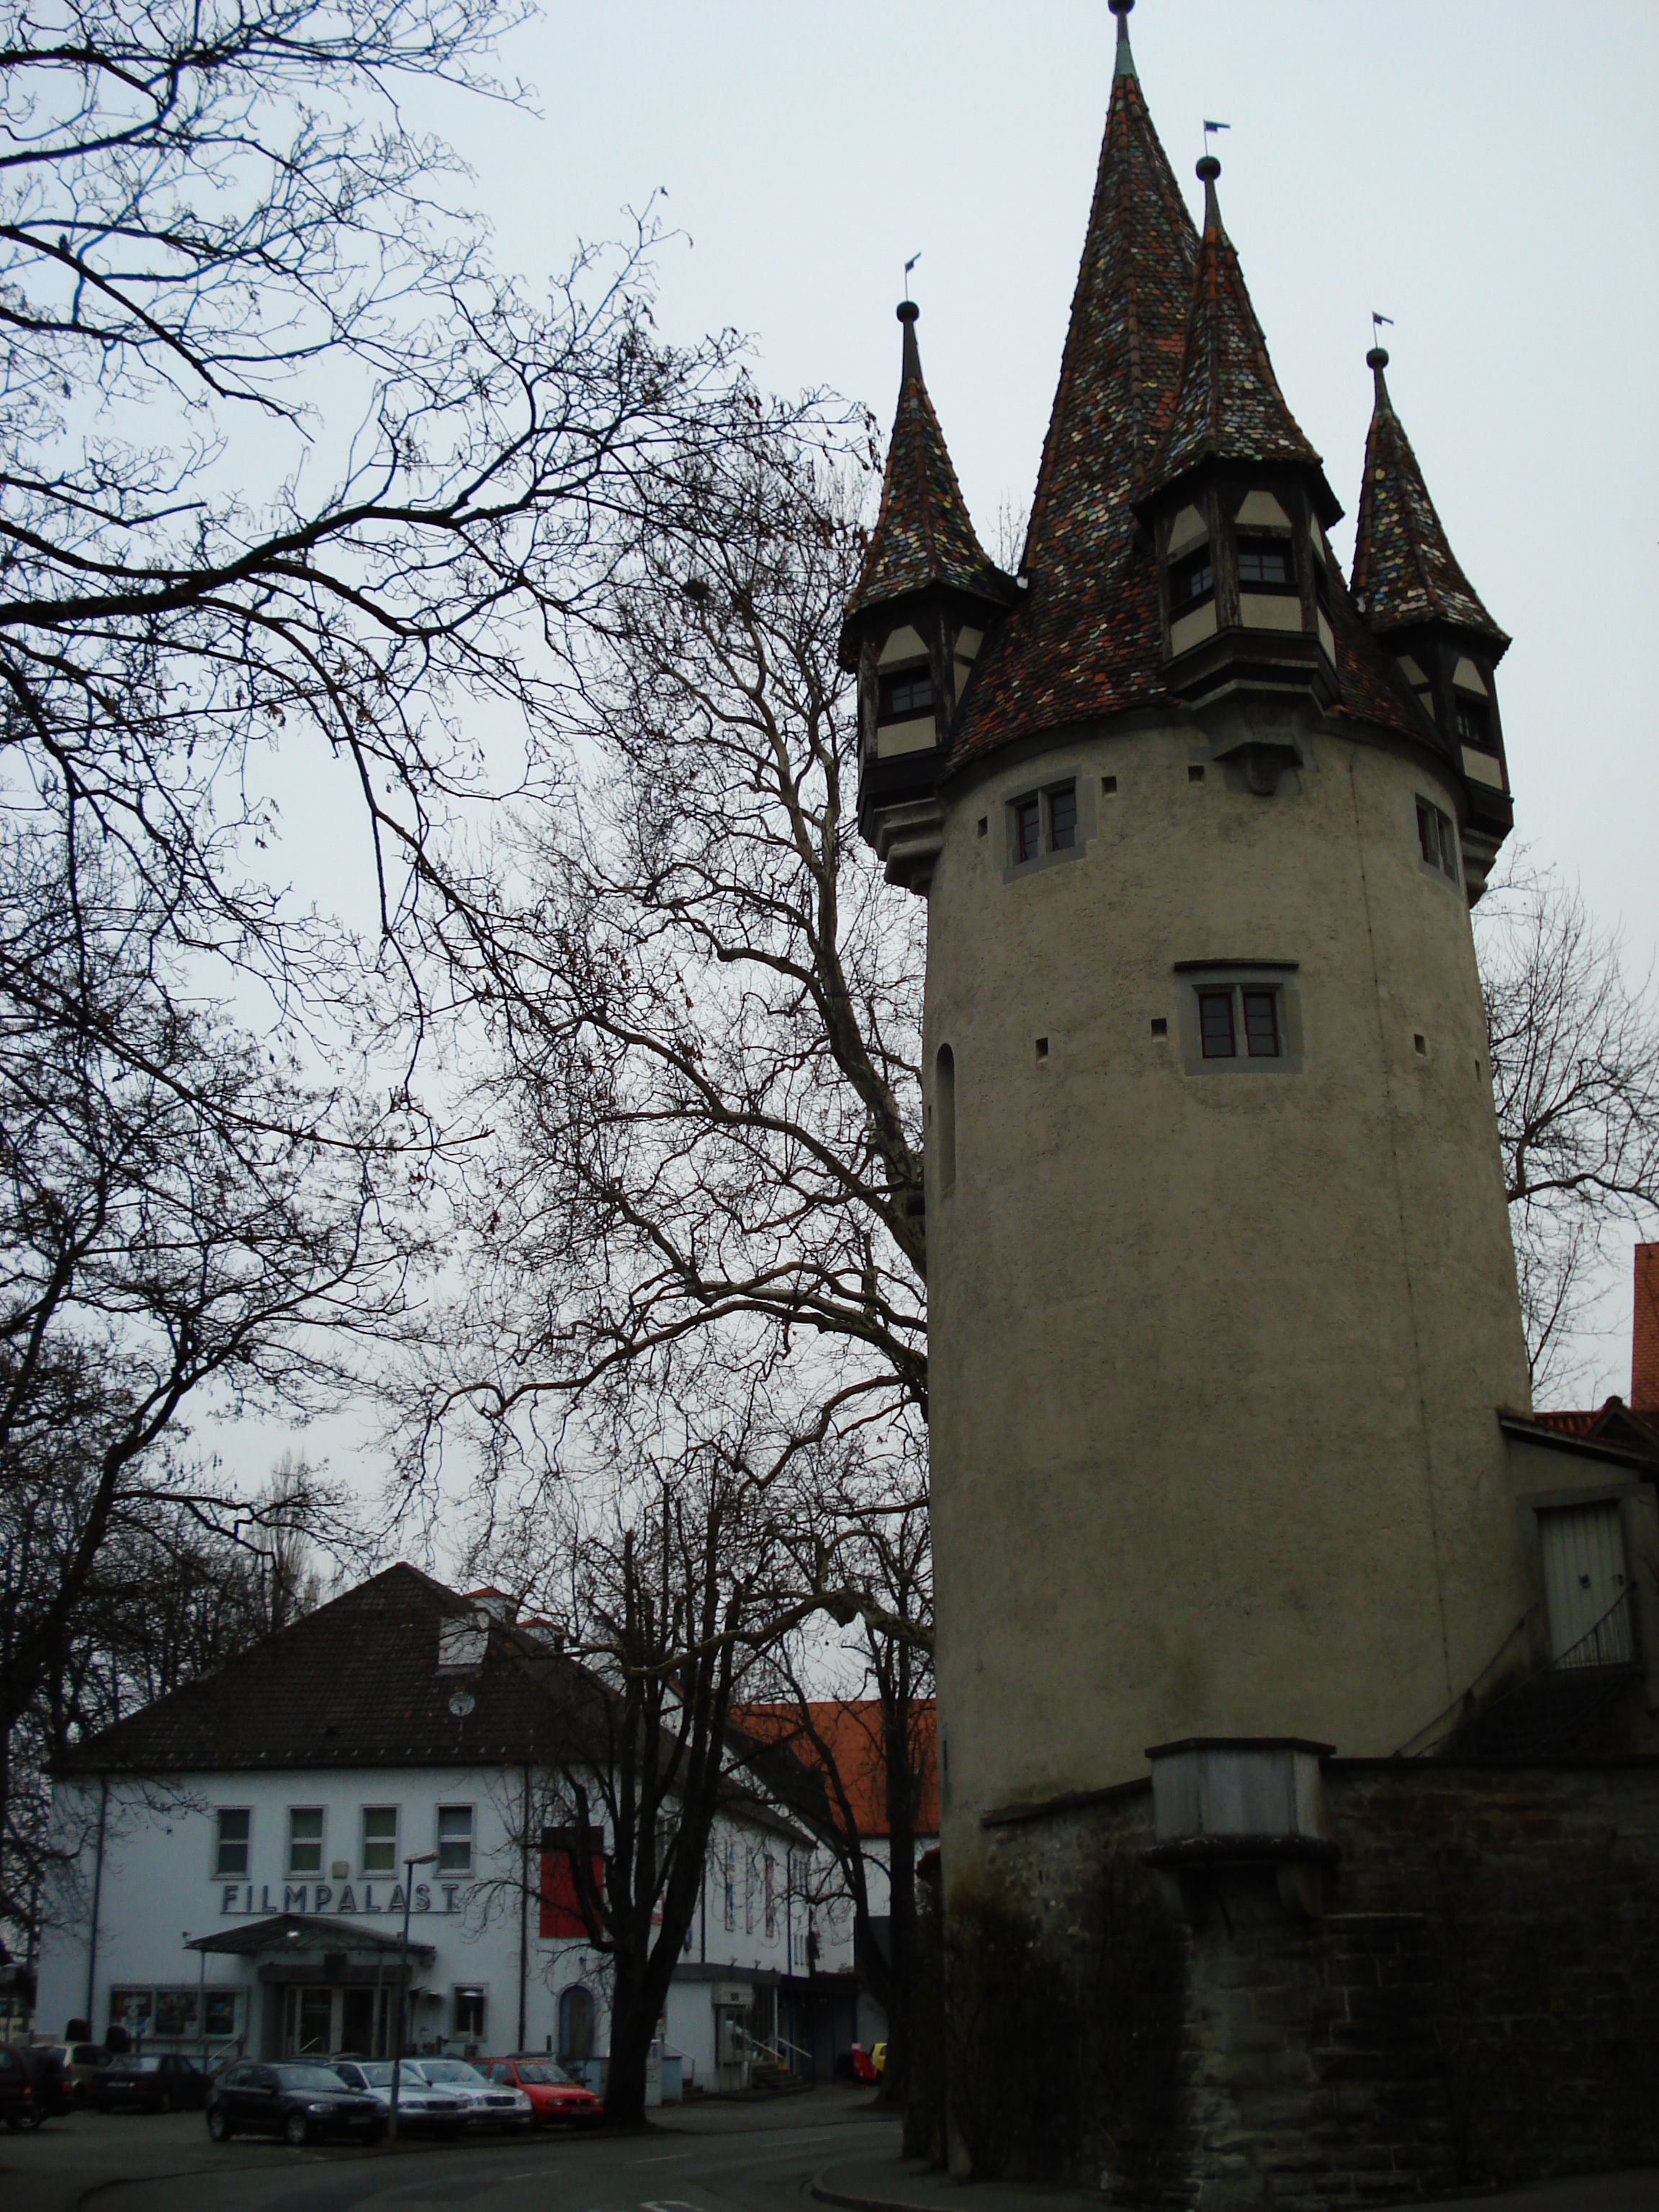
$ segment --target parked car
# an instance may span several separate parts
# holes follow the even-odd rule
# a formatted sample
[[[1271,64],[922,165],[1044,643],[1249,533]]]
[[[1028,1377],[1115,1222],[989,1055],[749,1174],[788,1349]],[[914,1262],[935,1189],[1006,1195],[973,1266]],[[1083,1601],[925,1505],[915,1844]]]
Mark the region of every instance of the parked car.
[[[118,2058],[97,2075],[88,2098],[101,2111],[138,2110],[162,2113],[204,2106],[210,2089],[210,2079],[196,2063],[183,2054],[170,2052]]]
[[[71,2107],[71,2090],[61,2047],[43,2045],[0,2045],[0,2115],[9,2128],[33,2130],[48,2118],[68,2113]]]
[[[97,2080],[114,2062],[113,2055],[103,2045],[83,2042],[69,2045],[65,2061],[72,2100],[76,2103],[88,2104],[95,2101],[94,2091]]]
[[[603,2119],[603,2102],[583,2085],[575,2081],[555,2060],[544,2055],[529,2054],[477,2062],[491,2084],[517,2087],[528,2097],[537,2124],[594,2125]]]
[[[488,2081],[477,2067],[467,2062],[448,2057],[424,2057],[403,2061],[404,2073],[415,2072],[425,2083],[462,2100],[465,2125],[473,2130],[495,2127],[526,2130],[535,2126],[536,2116],[530,2100],[523,2090]]]
[[[349,2087],[336,2070],[318,2063],[263,2063],[240,2060],[211,2084],[205,2106],[207,2129],[214,2142],[222,2142],[239,2131],[278,2134],[295,2148],[326,2135],[351,2135],[366,2141],[377,2140],[386,2129],[384,2112],[375,2098]]]
[[[452,2137],[465,2125],[468,2118],[465,2101],[457,2092],[436,2089],[413,2073],[410,2061],[402,2063],[398,2085],[398,2125],[400,2132],[433,2134]],[[392,2078],[392,2062],[336,2057],[327,2062],[349,2087],[375,2098],[384,2114],[389,2115]]]

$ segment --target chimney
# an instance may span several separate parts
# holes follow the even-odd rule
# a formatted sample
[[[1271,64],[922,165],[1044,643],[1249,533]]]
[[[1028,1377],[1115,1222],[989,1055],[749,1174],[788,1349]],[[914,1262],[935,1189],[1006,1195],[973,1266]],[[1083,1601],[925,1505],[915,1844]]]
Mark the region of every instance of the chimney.
[[[1633,1411],[1649,1413],[1659,1413],[1659,1243],[1638,1243],[1634,1249],[1634,1277],[1632,1376],[1630,1403]]]

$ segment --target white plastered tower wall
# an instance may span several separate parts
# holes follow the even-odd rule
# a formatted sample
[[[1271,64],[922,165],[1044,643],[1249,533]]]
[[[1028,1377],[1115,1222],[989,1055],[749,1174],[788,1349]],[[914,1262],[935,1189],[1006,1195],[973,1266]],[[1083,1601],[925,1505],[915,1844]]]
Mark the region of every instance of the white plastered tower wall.
[[[984,1811],[1138,1778],[1147,1745],[1191,1735],[1301,1735],[1356,1755],[1394,1753],[1454,1704],[1511,1637],[1528,1604],[1497,1408],[1525,1408],[1528,1388],[1468,910],[1461,885],[1423,864],[1416,830],[1419,796],[1455,816],[1458,799],[1429,751],[1266,702],[1221,702],[1198,720],[1176,712],[1066,732],[1000,752],[950,786],[930,895],[925,1038],[932,1134],[940,1048],[954,1058],[955,1182],[930,1142],[927,1193],[933,1480],[946,1861],[953,1881],[972,1859]],[[1193,1059],[1181,1001],[1194,963],[1284,963],[1300,1019],[1296,1057],[1270,1073]],[[1079,844],[1040,869],[1010,866],[1008,805],[1023,793],[1076,781]],[[1302,758],[1266,797],[1216,757],[1242,734],[1294,743]]]

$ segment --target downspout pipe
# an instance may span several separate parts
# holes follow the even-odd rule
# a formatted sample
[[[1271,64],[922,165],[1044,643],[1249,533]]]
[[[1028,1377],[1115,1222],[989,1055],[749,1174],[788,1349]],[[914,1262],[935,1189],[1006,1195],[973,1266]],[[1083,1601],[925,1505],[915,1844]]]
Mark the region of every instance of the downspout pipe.
[[[94,1994],[102,1874],[105,1851],[108,1791],[108,1775],[100,1776],[100,1795],[88,1942],[85,2016],[89,2032],[95,2036]]]
[[[516,2050],[522,2051],[527,2048],[526,2032],[530,1834],[532,1797],[532,1774],[528,1762],[525,1765],[520,1844],[520,1928],[518,2027]]]

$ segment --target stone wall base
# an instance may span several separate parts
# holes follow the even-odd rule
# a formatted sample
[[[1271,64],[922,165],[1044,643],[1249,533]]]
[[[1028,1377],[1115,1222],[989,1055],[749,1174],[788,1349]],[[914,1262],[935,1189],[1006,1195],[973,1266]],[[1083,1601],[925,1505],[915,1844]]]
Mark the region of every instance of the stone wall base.
[[[1074,2179],[1109,2187],[1117,2201],[1223,2212],[1243,2207],[1319,2208],[1434,2197],[1463,2187],[1659,2162],[1659,1762],[1500,1769],[1434,1762],[1334,1760],[1324,1771],[1328,1832],[1340,1853],[1319,1891],[1283,1887],[1271,1865],[1223,1865],[1182,1894],[1143,1869],[1153,1833],[1150,1789],[989,1821],[978,1896],[994,1898],[1007,1925],[1030,1928],[1069,2016],[1057,2047],[1077,2054],[1065,2087],[1073,2110],[1057,2119],[1051,2100],[1042,2142],[1015,2141],[1008,2171],[1054,2171],[1056,2142]],[[1140,1885],[1139,1917],[1126,1905],[1131,1881]]]

